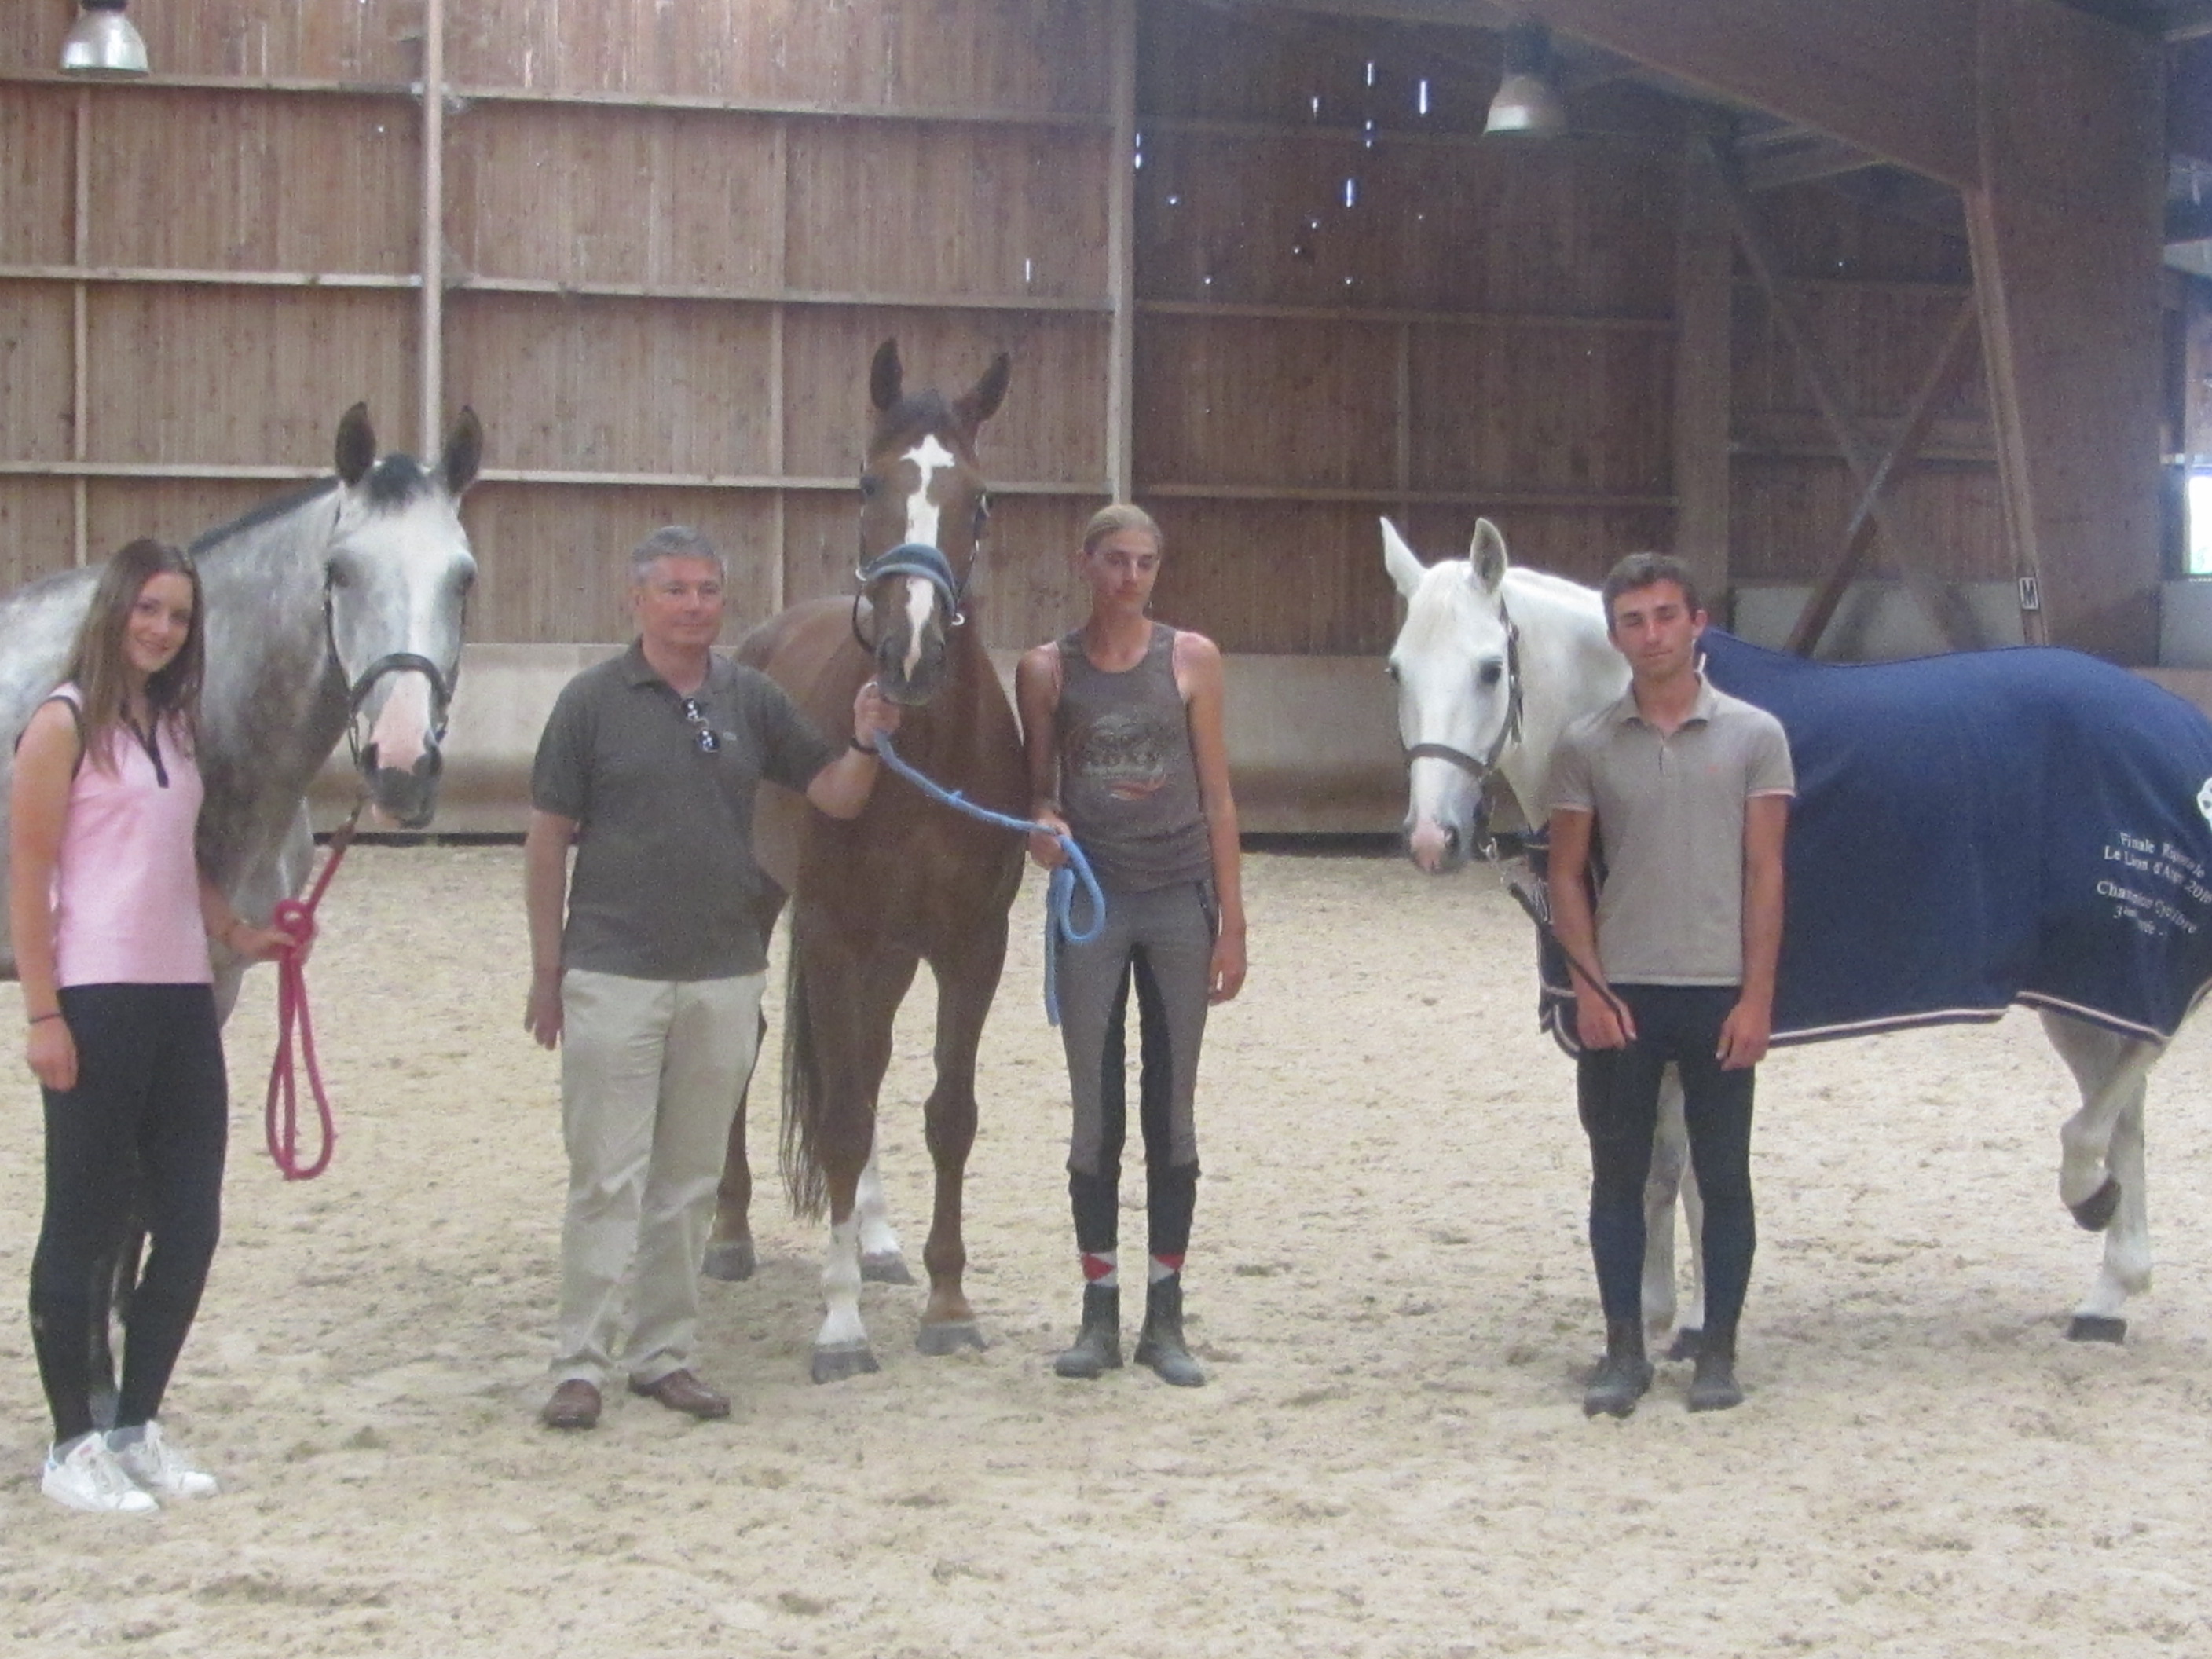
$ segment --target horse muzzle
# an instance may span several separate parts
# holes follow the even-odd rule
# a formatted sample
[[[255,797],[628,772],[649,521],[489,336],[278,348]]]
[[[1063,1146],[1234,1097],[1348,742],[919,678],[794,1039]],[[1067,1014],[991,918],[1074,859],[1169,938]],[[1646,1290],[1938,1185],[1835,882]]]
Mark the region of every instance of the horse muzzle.
[[[1468,836],[1455,825],[1442,824],[1425,817],[1409,823],[1406,836],[1407,850],[1414,863],[1427,875],[1452,874],[1466,864],[1468,855]]]
[[[884,699],[906,708],[925,707],[935,696],[945,678],[947,654],[944,639],[933,634],[924,636],[919,650],[911,652],[906,644],[887,640],[876,651],[876,682]]]
[[[410,767],[385,767],[379,764],[373,744],[362,751],[361,771],[368,799],[379,816],[407,830],[426,828],[434,816],[442,769],[442,752],[434,745],[425,750]]]

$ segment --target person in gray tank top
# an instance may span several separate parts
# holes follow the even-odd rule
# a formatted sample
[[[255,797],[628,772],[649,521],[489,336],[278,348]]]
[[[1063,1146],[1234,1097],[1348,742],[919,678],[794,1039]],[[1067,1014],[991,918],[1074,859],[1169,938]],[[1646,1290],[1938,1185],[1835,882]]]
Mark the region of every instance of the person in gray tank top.
[[[1193,1103],[1199,1053],[1209,1005],[1235,997],[1246,973],[1237,824],[1223,736],[1224,676],[1219,649],[1203,635],[1152,621],[1146,611],[1163,555],[1159,527],[1139,508],[1121,503],[1100,511],[1086,527],[1078,568],[1092,600],[1085,626],[1024,653],[1016,677],[1036,821],[1079,842],[1107,895],[1105,926],[1090,944],[1055,945],[1062,1033],[1073,1097],[1068,1185],[1085,1282],[1080,1334],[1054,1364],[1060,1376],[1091,1379],[1121,1364],[1117,1190],[1126,1131],[1124,1065],[1127,999],[1133,983],[1140,1014],[1139,1117],[1147,1165],[1147,1312],[1134,1357],[1172,1385],[1197,1386],[1206,1381],[1183,1337],[1182,1272],[1191,1231],[1199,1168]],[[1062,860],[1056,839],[1033,836],[1031,856],[1048,868]]]

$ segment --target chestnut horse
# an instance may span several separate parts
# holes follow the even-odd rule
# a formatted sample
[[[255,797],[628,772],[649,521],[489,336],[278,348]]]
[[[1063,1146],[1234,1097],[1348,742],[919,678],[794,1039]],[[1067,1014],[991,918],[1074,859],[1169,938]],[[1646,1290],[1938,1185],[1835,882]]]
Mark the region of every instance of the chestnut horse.
[[[963,1289],[962,1185],[976,1124],[974,1066],[981,1032],[1000,975],[1024,849],[1020,837],[945,809],[897,777],[884,775],[858,818],[833,820],[787,790],[763,787],[756,815],[756,853],[775,885],[763,898],[764,932],[789,898],[793,914],[787,996],[782,1157],[792,1202],[803,1216],[829,1215],[831,1234],[823,1278],[827,1314],[814,1346],[811,1374],[820,1383],[878,1369],[858,1306],[865,1249],[870,1278],[906,1280],[895,1239],[883,1223],[872,1155],[878,1091],[890,1058],[894,1014],[924,960],[937,984],[936,1084],[925,1105],[927,1144],[935,1166],[935,1204],[924,1255],[931,1285],[916,1343],[922,1353],[945,1354],[983,1343]],[[986,651],[969,577],[981,552],[988,508],[974,441],[1004,396],[1010,361],[1001,353],[970,391],[949,402],[934,390],[906,395],[896,341],[885,341],[873,358],[870,390],[877,417],[860,484],[860,595],[798,604],[751,632],[737,653],[779,683],[824,732],[843,731],[858,688],[871,677],[905,712],[896,740],[901,757],[985,807],[1020,813],[1028,791],[1016,719]],[[740,1279],[752,1270],[744,1101],[733,1121],[706,1272]]]

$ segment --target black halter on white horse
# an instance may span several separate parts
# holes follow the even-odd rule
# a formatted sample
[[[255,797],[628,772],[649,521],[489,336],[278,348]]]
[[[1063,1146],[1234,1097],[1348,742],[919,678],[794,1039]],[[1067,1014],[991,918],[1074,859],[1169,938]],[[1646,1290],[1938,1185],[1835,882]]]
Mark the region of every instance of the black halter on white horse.
[[[1519,657],[1520,632],[1501,600],[1498,614],[1505,627],[1506,651],[1504,670],[1507,703],[1505,720],[1485,755],[1480,758],[1451,744],[1427,740],[1403,746],[1407,763],[1421,758],[1442,759],[1468,772],[1479,785],[1487,783],[1506,749],[1521,738],[1522,719],[1522,684]]]

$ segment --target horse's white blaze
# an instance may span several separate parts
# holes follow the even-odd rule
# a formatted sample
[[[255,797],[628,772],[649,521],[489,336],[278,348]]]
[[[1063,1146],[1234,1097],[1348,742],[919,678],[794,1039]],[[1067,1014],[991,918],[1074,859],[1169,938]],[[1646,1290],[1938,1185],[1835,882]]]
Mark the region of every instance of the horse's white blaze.
[[[907,580],[907,609],[909,623],[907,648],[902,671],[909,681],[913,678],[921,659],[926,635],[924,632],[933,613],[936,589],[925,577],[908,577]]]
[[[826,1311],[814,1345],[819,1349],[849,1348],[866,1345],[867,1339],[858,1302],[861,1280],[859,1220],[857,1212],[833,1224],[822,1277]]]
[[[860,1248],[864,1257],[876,1258],[902,1254],[900,1240],[889,1221],[886,1199],[878,1166],[878,1154],[873,1148],[859,1179],[855,1206],[860,1228]]]
[[[908,500],[908,541],[939,546],[940,510],[930,496],[934,474],[958,465],[957,459],[933,434],[926,438],[903,458],[917,468],[918,483]]]

